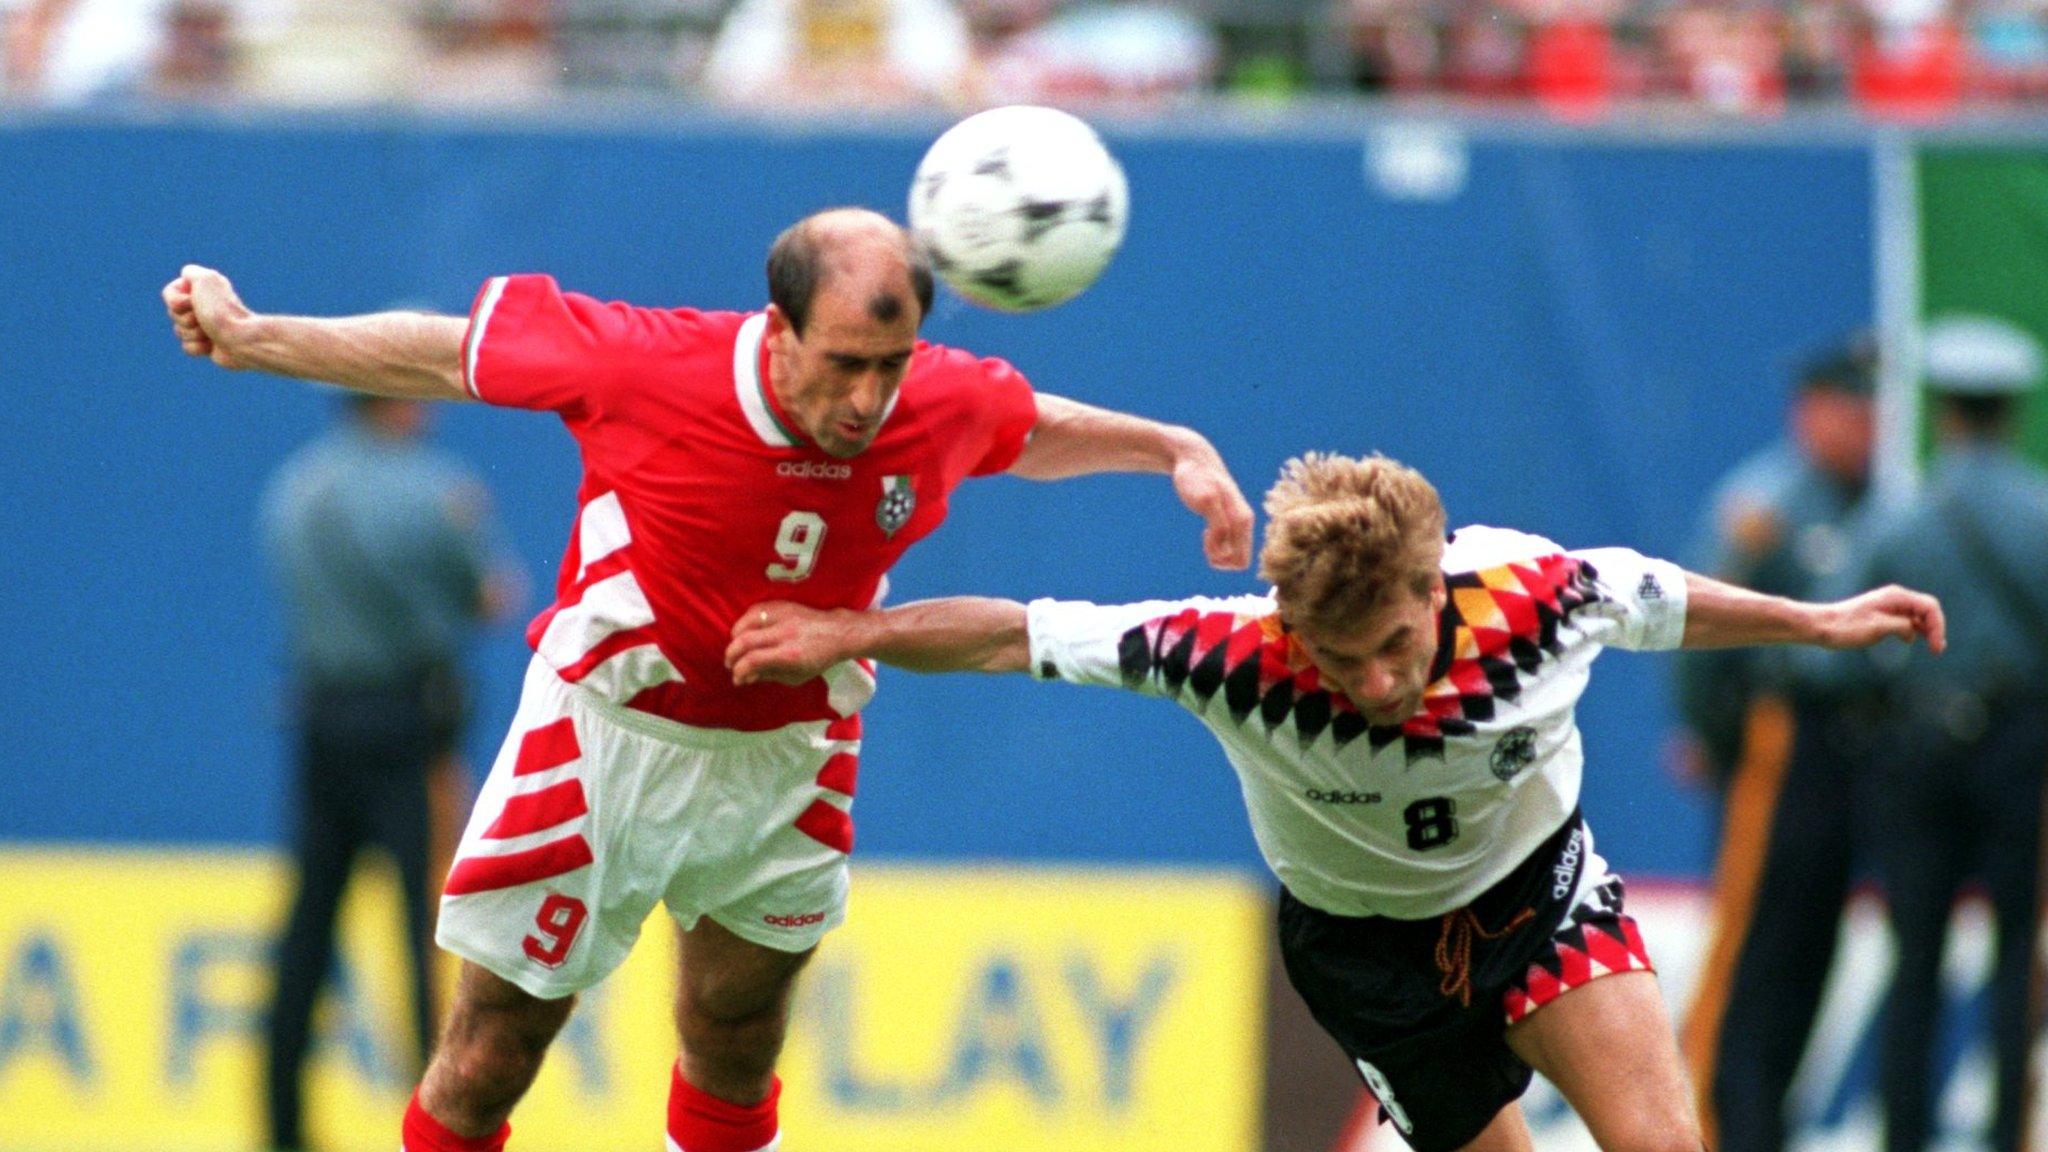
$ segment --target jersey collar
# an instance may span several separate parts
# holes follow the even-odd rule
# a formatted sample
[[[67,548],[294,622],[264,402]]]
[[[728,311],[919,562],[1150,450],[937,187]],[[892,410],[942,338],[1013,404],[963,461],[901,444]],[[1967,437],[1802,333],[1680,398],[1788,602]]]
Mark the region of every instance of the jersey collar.
[[[764,337],[767,320],[765,313],[758,313],[747,318],[739,329],[734,350],[733,372],[738,401],[749,424],[764,443],[772,447],[793,448],[802,446],[805,442],[789,425],[770,396],[762,367]]]
[[[773,396],[764,367],[767,358],[764,345],[767,318],[764,312],[747,317],[739,330],[735,344],[733,369],[737,398],[749,424],[765,444],[772,447],[793,448],[809,446],[809,441],[795,430],[794,424]],[[886,425],[903,397],[900,387],[883,412],[879,425]],[[921,346],[912,357],[924,352]]]

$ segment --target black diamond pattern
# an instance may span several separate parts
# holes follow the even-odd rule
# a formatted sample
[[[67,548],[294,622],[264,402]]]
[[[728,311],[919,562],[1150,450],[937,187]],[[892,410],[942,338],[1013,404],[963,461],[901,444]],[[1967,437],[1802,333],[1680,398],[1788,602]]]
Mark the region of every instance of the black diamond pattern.
[[[1219,635],[1211,618],[1208,634],[1217,638],[1198,651],[1205,619],[1193,610],[1132,628],[1119,639],[1119,667],[1125,683],[1136,688],[1155,675],[1166,694],[1177,699],[1191,691],[1198,705],[1206,706],[1220,689],[1233,720],[1242,725],[1255,713],[1270,732],[1292,717],[1301,744],[1310,744],[1327,732],[1340,749],[1363,735],[1375,751],[1400,741],[1409,761],[1443,758],[1446,739],[1473,735],[1477,723],[1495,719],[1499,701],[1518,699],[1525,677],[1537,671],[1548,656],[1563,651],[1558,632],[1577,609],[1597,599],[1596,574],[1590,565],[1565,557],[1545,557],[1541,562],[1562,580],[1553,601],[1540,594],[1531,601],[1536,619],[1534,634],[1511,636],[1504,653],[1476,658],[1488,691],[1460,696],[1458,713],[1398,725],[1376,726],[1326,688],[1302,692],[1290,675],[1266,682],[1266,646],[1289,643],[1284,636],[1267,636],[1247,651],[1241,640],[1244,629],[1264,627],[1260,621],[1237,619]],[[1451,648],[1461,621],[1454,596],[1440,617],[1440,652],[1430,674],[1440,680],[1452,666]],[[1450,588],[1485,588],[1479,573],[1447,574]],[[1232,661],[1232,636],[1240,637],[1238,660]]]

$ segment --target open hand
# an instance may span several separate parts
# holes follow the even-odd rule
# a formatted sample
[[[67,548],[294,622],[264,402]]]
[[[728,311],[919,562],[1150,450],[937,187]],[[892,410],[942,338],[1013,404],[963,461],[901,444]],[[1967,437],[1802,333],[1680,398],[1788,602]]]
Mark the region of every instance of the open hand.
[[[1817,633],[1813,642],[1829,648],[1864,648],[1888,637],[1906,640],[1924,639],[1933,653],[1941,653],[1946,647],[1945,619],[1939,601],[1932,596],[1895,585],[1887,585],[1846,600],[1820,606]]]

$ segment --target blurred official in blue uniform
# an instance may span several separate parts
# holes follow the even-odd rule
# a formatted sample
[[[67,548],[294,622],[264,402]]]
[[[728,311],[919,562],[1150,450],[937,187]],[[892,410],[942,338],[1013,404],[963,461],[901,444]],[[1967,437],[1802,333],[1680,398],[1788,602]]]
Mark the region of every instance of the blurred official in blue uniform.
[[[1714,785],[1722,802],[1713,931],[1705,968],[1681,1037],[1712,1145],[1724,1152],[1777,1152],[1785,1145],[1785,1102],[1820,1002],[1849,885],[1854,845],[1846,798],[1867,746],[1865,729],[1834,695],[1808,680],[1780,649],[1729,649],[1680,653],[1676,666],[1679,708],[1689,731],[1689,763]],[[1799,371],[1785,439],[1737,465],[1715,492],[1688,564],[1697,572],[1760,591],[1807,601],[1847,563],[1850,524],[1864,500],[1873,435],[1874,345],[1860,334],[1814,357]]]
[[[1992,904],[1996,942],[1989,1015],[1997,1069],[1991,1149],[2016,1152],[2023,1147],[2031,1084],[2027,1062],[2039,1017],[2031,997],[2040,884],[2043,782],[2048,766],[2048,475],[2015,449],[2021,407],[2043,377],[2043,352],[2031,336],[2001,320],[1960,316],[1931,323],[1923,343],[1938,448],[1922,485],[1907,508],[1874,518],[1844,587],[1867,587],[1904,577],[1940,598],[1948,612],[1949,648],[1938,660],[1887,645],[1893,663],[1875,665],[1888,720],[1866,793],[1873,861],[1887,898],[1898,960],[1884,1006],[1880,1082],[1889,1152],[1921,1152],[1932,1139],[1941,1082],[1935,1051],[1942,998],[1941,966],[1953,905],[1966,886],[1979,883]]]
[[[297,734],[297,812],[293,841],[297,887],[278,953],[276,991],[268,1021],[266,1096],[271,1148],[303,1148],[302,1073],[317,992],[334,965],[336,915],[359,852],[379,848],[394,862],[401,885],[412,993],[413,1054],[423,1068],[436,1015],[430,971],[433,898],[442,879],[431,866],[431,784],[436,777],[460,787],[454,756],[465,707],[459,655],[478,623],[512,610],[524,579],[495,546],[484,488],[464,466],[422,443],[428,407],[408,400],[363,396],[347,399],[341,425],[296,452],[275,474],[264,497],[261,526],[265,547],[284,593]]]

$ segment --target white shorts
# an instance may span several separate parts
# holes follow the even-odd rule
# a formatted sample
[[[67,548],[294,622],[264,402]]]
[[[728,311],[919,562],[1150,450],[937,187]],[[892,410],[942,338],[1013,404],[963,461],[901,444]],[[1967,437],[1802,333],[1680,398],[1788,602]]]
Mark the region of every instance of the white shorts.
[[[764,733],[694,728],[628,709],[561,680],[537,658],[529,669],[512,729],[477,799],[441,900],[437,942],[538,997],[559,998],[594,986],[624,961],[657,900],[687,930],[705,915],[752,943],[791,953],[809,949],[844,918],[852,837],[850,810],[859,746],[859,717],[794,724]]]

